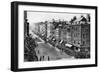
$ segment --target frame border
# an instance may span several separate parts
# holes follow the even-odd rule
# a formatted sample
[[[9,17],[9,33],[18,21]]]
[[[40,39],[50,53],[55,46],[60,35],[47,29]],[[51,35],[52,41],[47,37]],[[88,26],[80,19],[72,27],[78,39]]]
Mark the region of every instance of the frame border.
[[[20,71],[30,71],[35,70],[33,71],[38,70],[44,70],[59,69],[72,68],[76,68],[91,67],[96,67],[98,65],[97,61],[98,63],[97,59],[98,61],[97,57],[98,58],[97,48],[98,44],[97,41],[98,43],[97,39],[98,41],[97,37],[98,39],[97,34],[98,34],[97,27],[98,27],[97,24],[98,21],[97,18],[98,7],[96,6],[89,6],[79,5],[75,5],[61,4],[46,3],[41,3],[31,2],[27,2],[13,1],[15,2],[11,2],[11,71],[17,72]],[[96,55],[95,60],[95,64],[89,64],[83,65],[79,65],[65,66],[59,66],[47,67],[33,68],[25,68],[19,69],[18,66],[18,5],[30,5],[39,6],[43,6],[58,7],[62,7],[75,8],[79,8],[90,9],[94,9],[95,11],[95,57]]]

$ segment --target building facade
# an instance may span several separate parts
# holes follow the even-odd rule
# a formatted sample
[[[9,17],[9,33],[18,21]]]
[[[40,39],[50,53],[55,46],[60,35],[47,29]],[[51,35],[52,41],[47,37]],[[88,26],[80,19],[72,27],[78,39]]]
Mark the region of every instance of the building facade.
[[[69,44],[73,45],[77,47],[79,47],[83,49],[86,48],[90,48],[90,24],[87,20],[86,18],[82,17],[76,20],[72,23],[65,23],[68,21],[56,21],[58,22],[54,21],[55,22],[51,21],[39,22],[36,24],[36,27],[35,32],[39,32],[38,33],[46,38],[54,37],[56,40],[56,42],[59,46],[59,41],[63,40],[64,41]]]
[[[71,26],[72,26],[71,29],[72,36],[71,34],[72,41],[72,45],[82,48],[80,49],[82,50],[86,49],[90,50],[90,23],[88,22],[87,21],[85,18],[81,18],[79,21],[75,21]]]

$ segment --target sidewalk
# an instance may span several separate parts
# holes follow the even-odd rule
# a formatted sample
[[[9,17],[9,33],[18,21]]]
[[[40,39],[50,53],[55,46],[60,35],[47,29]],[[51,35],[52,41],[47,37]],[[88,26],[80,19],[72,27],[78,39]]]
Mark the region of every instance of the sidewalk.
[[[32,34],[33,38],[37,38],[43,42],[36,42],[39,43],[44,43],[46,41],[43,40],[33,32],[31,31],[29,32]]]
[[[56,51],[60,52],[60,50],[56,47],[52,46],[49,42],[48,44],[53,47],[54,47]]]

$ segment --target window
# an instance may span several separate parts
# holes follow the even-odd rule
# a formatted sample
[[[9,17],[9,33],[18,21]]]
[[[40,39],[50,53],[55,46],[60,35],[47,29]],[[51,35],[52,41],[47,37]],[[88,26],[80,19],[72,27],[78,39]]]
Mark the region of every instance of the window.
[[[85,38],[85,34],[83,34],[83,38]]]
[[[85,41],[83,41],[83,45],[85,45]]]

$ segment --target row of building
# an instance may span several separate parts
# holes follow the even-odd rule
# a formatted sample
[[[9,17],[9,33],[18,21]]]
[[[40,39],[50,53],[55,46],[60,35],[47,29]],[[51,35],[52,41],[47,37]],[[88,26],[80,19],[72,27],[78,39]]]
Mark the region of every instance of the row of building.
[[[64,41],[69,44],[71,44],[78,47],[85,48],[90,48],[90,22],[84,17],[80,17],[80,18],[75,20],[75,21],[72,22],[74,23],[71,23],[67,21],[53,21],[55,20],[51,21],[48,21],[35,23],[35,25],[34,32],[46,38],[47,39],[49,39],[53,37],[57,40],[56,44],[59,44],[59,41],[63,40]]]

